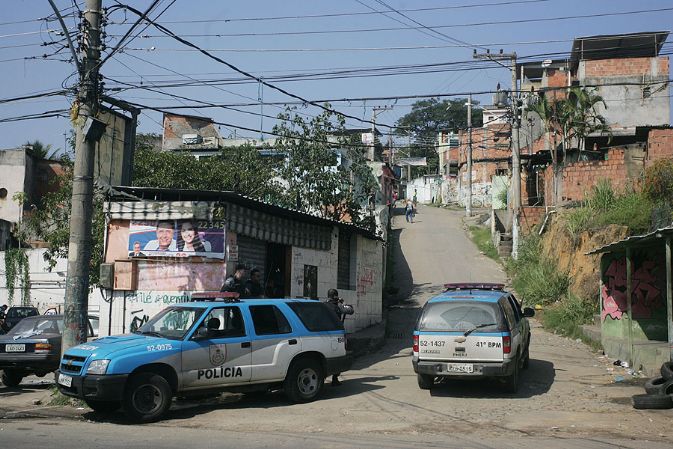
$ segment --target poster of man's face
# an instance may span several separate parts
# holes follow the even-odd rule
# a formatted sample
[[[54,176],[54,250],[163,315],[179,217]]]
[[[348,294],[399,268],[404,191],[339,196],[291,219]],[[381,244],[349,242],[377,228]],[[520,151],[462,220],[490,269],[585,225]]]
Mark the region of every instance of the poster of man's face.
[[[190,220],[162,220],[158,221],[131,221],[129,232],[129,253],[137,257],[139,250],[145,257],[160,256],[187,257],[195,256],[224,259],[225,228],[223,222],[209,222]]]

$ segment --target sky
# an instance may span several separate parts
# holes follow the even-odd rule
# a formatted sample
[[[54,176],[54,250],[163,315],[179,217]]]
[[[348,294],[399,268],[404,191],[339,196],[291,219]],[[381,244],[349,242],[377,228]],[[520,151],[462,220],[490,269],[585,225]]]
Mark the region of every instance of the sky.
[[[511,74],[505,66],[473,60],[473,51],[516,52],[521,62],[567,58],[574,38],[595,35],[669,30],[673,19],[672,0],[456,0],[412,1],[390,0],[282,0],[161,0],[148,16],[168,30],[211,54],[212,58],[145,23],[135,28],[129,39],[100,68],[108,96],[153,108],[213,118],[219,124],[222,137],[260,137],[262,131],[270,131],[285,103],[298,100],[273,88],[278,88],[307,101],[332,100],[330,108],[353,117],[347,119],[347,127],[370,128],[373,108],[380,108],[375,116],[379,130],[386,134],[400,117],[409,112],[415,99],[398,97],[421,95],[453,95],[442,98],[465,98],[469,92],[483,104],[491,104],[491,94],[476,94],[495,90],[497,84],[511,86]],[[67,114],[78,78],[68,50],[62,46],[61,26],[54,19],[48,0],[3,0],[0,9],[0,149],[13,148],[37,139],[55,149],[63,148],[71,127]],[[109,53],[138,18],[109,0],[102,0],[108,10],[104,56]],[[161,133],[162,113],[145,108],[139,117],[139,132]],[[72,33],[77,30],[77,8],[83,9],[84,2],[54,0]],[[6,102],[17,97],[61,91],[65,85],[69,94]],[[323,111],[314,106],[299,103],[297,111],[307,119]],[[130,1],[132,7],[145,11],[154,0]],[[7,120],[46,113],[61,116],[28,120]],[[673,50],[673,36],[661,51],[665,55]],[[263,86],[253,78],[264,79],[270,86]]]

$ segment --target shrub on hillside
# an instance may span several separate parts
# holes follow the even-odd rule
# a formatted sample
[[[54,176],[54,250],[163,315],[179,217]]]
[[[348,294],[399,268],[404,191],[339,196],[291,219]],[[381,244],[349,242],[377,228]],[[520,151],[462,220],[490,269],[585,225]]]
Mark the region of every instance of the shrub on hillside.
[[[575,338],[581,336],[580,326],[584,324],[589,324],[593,319],[593,315],[599,311],[597,305],[574,295],[568,295],[567,297],[546,309],[542,315],[542,319],[544,327],[555,331],[561,334]]]
[[[512,284],[516,292],[520,295],[523,302],[528,305],[543,304],[551,304],[561,299],[567,292],[570,282],[567,273],[559,272],[555,263],[544,258],[541,252],[541,240],[539,236],[532,234],[522,240],[519,247],[519,259],[508,262],[507,269],[512,277]]]
[[[673,159],[655,161],[651,166],[646,169],[643,186],[643,192],[654,202],[664,201],[669,203],[673,202]]]

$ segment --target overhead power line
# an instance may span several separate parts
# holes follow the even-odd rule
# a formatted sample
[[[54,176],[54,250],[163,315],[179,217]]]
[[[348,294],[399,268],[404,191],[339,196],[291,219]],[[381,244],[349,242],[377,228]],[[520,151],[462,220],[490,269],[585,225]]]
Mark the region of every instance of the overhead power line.
[[[427,28],[435,30],[455,28],[530,23],[584,19],[630,15],[656,13],[672,11],[673,7],[665,8],[613,12],[590,14],[549,17],[544,17],[525,19],[518,19],[499,21],[487,21],[467,23],[460,23],[445,25],[394,27],[371,28],[319,30],[297,31],[265,32],[225,33],[217,33],[181,34],[185,37],[236,37],[302,35],[331,34],[366,33],[425,29]],[[166,36],[158,35],[143,35],[142,38],[161,38]]]
[[[261,84],[285,95],[298,100],[305,104],[310,104],[325,111],[339,114],[345,117],[357,120],[364,123],[373,124],[372,121],[363,119],[336,111],[322,104],[311,101],[268,82],[264,81],[263,79],[251,74],[224,60],[212,54],[189,41],[177,35],[167,28],[151,20],[146,19],[156,28],[170,36],[174,39],[192,48],[198,49],[200,53],[216,61],[245,76],[255,80]],[[128,10],[138,15],[142,13],[134,8],[126,6]],[[379,126],[390,128],[394,128],[394,126],[383,124],[379,124]]]
[[[235,22],[256,21],[274,21],[285,20],[308,19],[342,17],[381,14],[385,12],[377,11],[365,11],[363,12],[350,12],[342,13],[320,14],[266,17],[258,17],[219,19],[198,19],[167,21],[163,23],[170,24],[199,23]],[[511,1],[480,3],[458,5],[407,9],[400,9],[397,11],[406,12],[423,12],[488,7],[492,7],[518,5],[524,5],[538,3],[546,3],[554,0],[511,0]]]

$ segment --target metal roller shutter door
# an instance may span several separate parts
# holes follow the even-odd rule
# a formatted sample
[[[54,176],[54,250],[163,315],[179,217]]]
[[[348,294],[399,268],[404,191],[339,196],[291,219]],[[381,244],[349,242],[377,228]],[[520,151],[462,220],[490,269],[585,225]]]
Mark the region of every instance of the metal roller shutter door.
[[[247,265],[249,269],[256,268],[260,270],[262,280],[266,279],[265,275],[266,273],[267,245],[265,241],[244,236],[239,234],[237,238],[239,257],[239,262]]]

